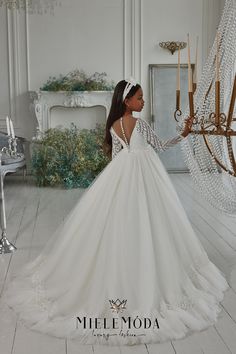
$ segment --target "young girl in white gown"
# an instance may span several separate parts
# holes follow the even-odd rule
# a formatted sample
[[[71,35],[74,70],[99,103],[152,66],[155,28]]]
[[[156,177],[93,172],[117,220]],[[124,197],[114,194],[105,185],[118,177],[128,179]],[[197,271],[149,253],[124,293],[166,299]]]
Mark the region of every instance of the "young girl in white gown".
[[[85,344],[129,345],[143,343],[152,343],[181,338],[193,332],[202,330],[215,323],[220,310],[220,302],[228,285],[223,274],[210,260],[194,232],[167,173],[157,154],[182,140],[190,131],[192,119],[188,118],[183,133],[163,143],[146,121],[132,116],[132,111],[141,111],[144,104],[142,90],[138,84],[123,80],[116,85],[106,126],[106,136],[104,142],[104,152],[112,154],[112,159],[84,193],[73,210],[51,238],[39,256],[33,261],[25,265],[9,283],[5,292],[5,302],[19,314],[19,318],[28,328],[58,337],[74,339]]]

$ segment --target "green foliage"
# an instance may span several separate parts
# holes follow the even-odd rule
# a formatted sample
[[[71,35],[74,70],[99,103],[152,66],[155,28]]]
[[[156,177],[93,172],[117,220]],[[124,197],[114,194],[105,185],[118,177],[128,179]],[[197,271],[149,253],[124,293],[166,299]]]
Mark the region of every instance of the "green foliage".
[[[109,83],[106,78],[108,74],[104,73],[100,73],[96,72],[92,75],[88,76],[84,71],[76,69],[76,70],[72,71],[65,76],[61,75],[60,74],[59,78],[53,77],[49,77],[46,83],[39,89],[46,91],[106,91],[113,90],[115,85],[113,81]]]
[[[66,188],[84,188],[88,187],[97,175],[103,170],[110,160],[104,153],[102,149],[102,144],[104,137],[105,126],[101,124],[96,124],[96,129],[78,129],[72,122],[70,129],[60,129],[56,128],[47,130],[44,135],[40,143],[36,143],[33,147],[32,160],[32,172],[36,179],[38,186],[49,186],[62,185]]]

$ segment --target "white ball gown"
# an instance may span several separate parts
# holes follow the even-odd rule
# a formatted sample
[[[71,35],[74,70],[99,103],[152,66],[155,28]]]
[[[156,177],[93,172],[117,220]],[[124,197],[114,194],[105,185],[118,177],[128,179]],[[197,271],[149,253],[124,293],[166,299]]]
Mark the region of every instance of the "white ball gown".
[[[119,137],[111,126],[112,144],[112,159],[84,193],[65,221],[52,236],[39,256],[33,261],[27,264],[8,282],[5,294],[5,302],[19,314],[19,318],[25,325],[34,330],[58,337],[74,339],[85,344],[129,345],[143,343],[152,343],[181,338],[194,332],[202,330],[215,323],[220,312],[220,302],[223,298],[223,293],[229,286],[223,274],[209,259],[203,247],[194,232],[167,173],[157,153],[175,144],[183,138],[180,134],[165,142],[161,141],[146,121],[138,117],[129,143]]]

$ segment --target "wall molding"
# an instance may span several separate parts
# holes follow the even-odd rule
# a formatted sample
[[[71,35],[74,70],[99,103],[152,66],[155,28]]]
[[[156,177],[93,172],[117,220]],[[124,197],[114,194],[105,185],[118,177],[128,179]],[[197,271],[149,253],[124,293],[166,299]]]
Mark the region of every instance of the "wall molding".
[[[9,92],[9,110],[10,116],[15,123],[16,119],[16,97],[17,93],[16,72],[16,59],[17,61],[16,54],[16,41],[15,34],[16,24],[15,13],[7,9],[6,8],[7,29],[8,63],[8,70]]]
[[[142,38],[143,22],[142,15],[143,17],[142,8],[142,0],[124,0],[123,3],[124,9],[123,14],[124,18],[123,23],[123,73],[124,79],[133,76],[138,82],[142,82],[142,66],[143,62],[142,57]]]
[[[8,92],[9,98],[9,115],[13,121],[16,132],[18,134],[23,131],[21,124],[21,115],[28,111],[22,105],[22,95],[26,95],[29,90],[29,81],[28,55],[28,44],[26,27],[27,29],[27,15],[25,11],[9,10],[6,7],[5,12],[6,20],[7,52],[8,64],[7,68],[8,72],[8,82],[9,88]],[[3,127],[5,127],[5,122],[3,122]]]

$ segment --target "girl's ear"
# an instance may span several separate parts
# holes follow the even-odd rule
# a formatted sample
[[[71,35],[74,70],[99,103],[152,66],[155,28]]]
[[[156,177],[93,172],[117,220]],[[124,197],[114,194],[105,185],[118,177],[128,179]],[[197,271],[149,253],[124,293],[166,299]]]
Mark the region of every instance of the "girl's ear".
[[[129,107],[128,103],[129,101],[129,99],[127,98],[125,98],[124,102],[127,107]]]

